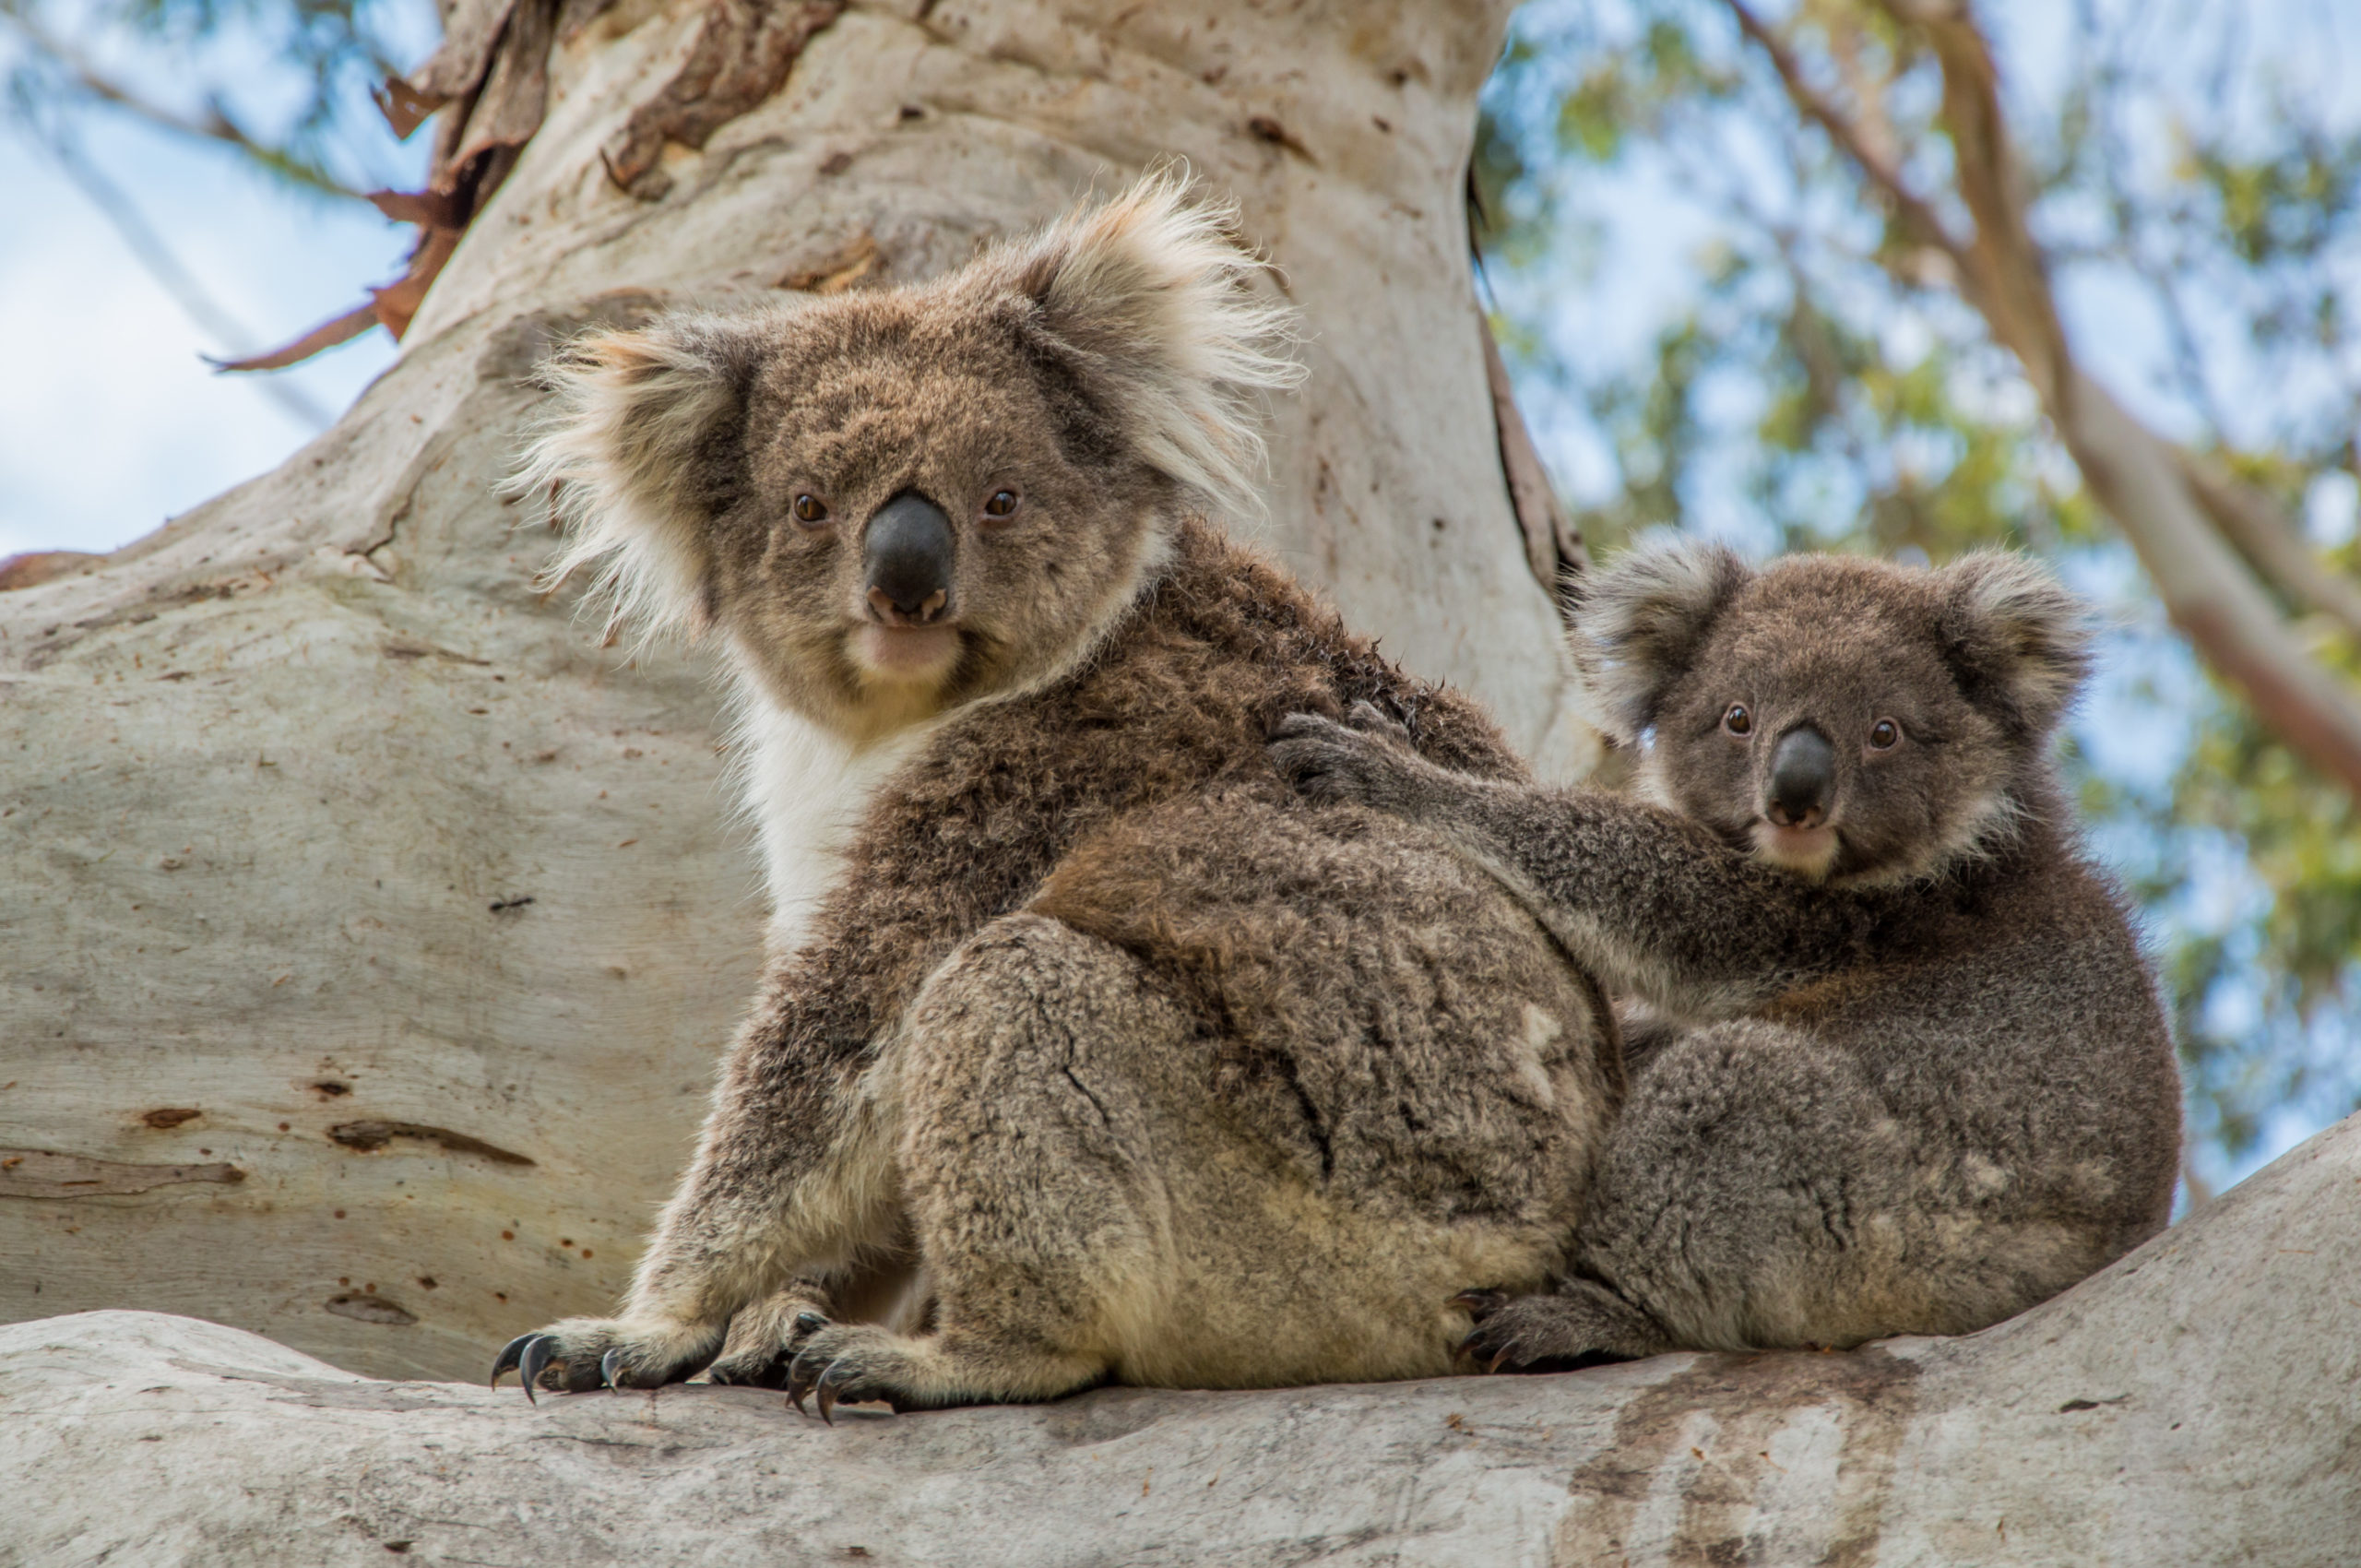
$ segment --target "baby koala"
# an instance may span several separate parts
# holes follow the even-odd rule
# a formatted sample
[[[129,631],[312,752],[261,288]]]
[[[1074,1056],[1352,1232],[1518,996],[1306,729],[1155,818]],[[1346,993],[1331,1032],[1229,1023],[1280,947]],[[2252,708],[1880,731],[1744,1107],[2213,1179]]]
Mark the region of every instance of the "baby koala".
[[[1465,1348],[1493,1369],[1553,1370],[1676,1349],[1845,1347],[1895,1333],[1966,1333],[2031,1307],[2114,1260],[2165,1224],[2178,1165],[2179,1086],[2166,1022],[2119,894],[2083,857],[2047,747],[2085,671],[2087,635],[2078,605],[2040,566],[2017,555],[1980,552],[1932,572],[1831,555],[1787,558],[1757,572],[1720,545],[1679,542],[1641,550],[1577,591],[1578,652],[1619,742],[1644,748],[1641,801],[1464,777],[1420,759],[1373,709],[1354,709],[1351,727],[1305,714],[1284,721],[1272,747],[1277,766],[1311,799],[1375,805],[1438,834],[1510,888],[1629,1007],[1629,1096],[1573,1240],[1571,1271],[1549,1295],[1467,1294],[1478,1324]]]

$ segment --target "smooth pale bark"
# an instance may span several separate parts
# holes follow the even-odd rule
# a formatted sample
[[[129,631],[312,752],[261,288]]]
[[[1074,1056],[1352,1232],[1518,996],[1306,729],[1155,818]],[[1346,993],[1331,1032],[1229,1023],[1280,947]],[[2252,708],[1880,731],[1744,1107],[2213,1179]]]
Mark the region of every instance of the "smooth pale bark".
[[[699,1122],[715,1057],[753,989],[763,911],[745,835],[729,826],[714,696],[694,652],[626,658],[530,586],[550,548],[541,506],[493,498],[535,398],[525,379],[555,339],[589,321],[636,321],[666,303],[925,276],[1162,158],[1182,156],[1210,188],[1235,193],[1306,318],[1309,389],[1275,409],[1270,544],[1411,668],[1478,692],[1547,773],[1579,773],[1594,742],[1567,711],[1569,670],[1503,481],[1461,210],[1475,101],[1506,25],[1507,0],[1358,0],[1323,6],[1085,0],[854,6],[813,40],[777,97],[663,163],[670,193],[647,203],[614,188],[599,150],[671,77],[706,15],[699,0],[620,6],[556,53],[547,120],[427,297],[398,362],[336,428],[283,467],[81,573],[0,594],[0,1320],[130,1306],[215,1318],[367,1373],[466,1377],[518,1329],[610,1304]]]
[[[2361,1117],[2330,1130],[2104,1274],[2023,1317],[1963,1340],[1894,1340],[1846,1354],[1663,1358],[1590,1372],[1237,1394],[1105,1390],[1052,1405],[904,1416],[843,1410],[833,1429],[794,1413],[778,1395],[702,1386],[525,1400],[516,1390],[360,1380],[257,1337],[184,1319],[103,1313],[0,1330],[0,1561],[133,1563],[430,1562],[673,1564],[890,1562],[1040,1568],[1097,1563],[1514,1565],[1792,1564],[2326,1568],[2353,1562],[2361,1536]]]

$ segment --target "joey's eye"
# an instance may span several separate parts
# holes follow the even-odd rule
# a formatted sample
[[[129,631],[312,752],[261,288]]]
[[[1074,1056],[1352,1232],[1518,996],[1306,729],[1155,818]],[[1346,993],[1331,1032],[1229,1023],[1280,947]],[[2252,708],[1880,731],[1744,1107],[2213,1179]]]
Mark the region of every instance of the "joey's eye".
[[[1901,731],[1897,722],[1890,719],[1879,719],[1871,728],[1869,737],[1870,748],[1880,751],[1890,749],[1895,745],[1901,737]]]
[[[817,497],[808,493],[796,494],[790,509],[796,520],[808,527],[815,527],[827,521],[829,515],[827,505]]]
[[[1723,719],[1723,726],[1730,734],[1741,736],[1749,734],[1753,727],[1750,712],[1744,705],[1732,705],[1726,713]]]
[[[983,510],[985,517],[995,519],[1004,519],[1014,515],[1019,505],[1019,496],[1011,489],[1003,488],[994,492],[984,504]]]

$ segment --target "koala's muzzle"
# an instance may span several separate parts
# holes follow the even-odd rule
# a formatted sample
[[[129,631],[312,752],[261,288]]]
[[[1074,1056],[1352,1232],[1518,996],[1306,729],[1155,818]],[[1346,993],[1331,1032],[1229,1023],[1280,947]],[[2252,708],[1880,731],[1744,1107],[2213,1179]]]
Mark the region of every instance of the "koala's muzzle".
[[[1834,750],[1826,737],[1816,729],[1805,724],[1791,731],[1779,740],[1773,754],[1767,810],[1771,821],[1780,826],[1817,827],[1825,820],[1833,795],[1835,780]]]
[[[940,508],[916,491],[906,491],[892,498],[872,517],[864,536],[863,552],[866,600],[874,617],[886,625],[926,625],[941,618],[949,606],[956,539],[949,518]]]

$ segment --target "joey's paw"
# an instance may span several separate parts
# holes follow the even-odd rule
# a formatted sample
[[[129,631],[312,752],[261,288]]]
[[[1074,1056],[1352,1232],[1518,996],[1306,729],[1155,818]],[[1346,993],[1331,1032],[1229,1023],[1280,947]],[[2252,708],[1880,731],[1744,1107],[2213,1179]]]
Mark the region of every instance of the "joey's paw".
[[[1482,1372],[1533,1372],[1567,1371],[1651,1355],[1669,1348],[1652,1322],[1618,1298],[1588,1282],[1576,1282],[1559,1293],[1511,1298],[1497,1290],[1466,1291],[1453,1300],[1475,1317],[1475,1327],[1459,1348]]]
[[[789,1363],[786,1388],[791,1403],[807,1413],[806,1397],[815,1398],[819,1417],[833,1424],[832,1409],[838,1404],[884,1402],[897,1413],[939,1403],[919,1387],[912,1340],[878,1325],[866,1324],[827,1324],[808,1335]]]
[[[1415,754],[1408,732],[1366,702],[1356,705],[1347,724],[1309,713],[1285,717],[1272,732],[1268,752],[1275,767],[1303,796],[1319,801],[1359,803],[1382,810],[1407,812],[1423,798],[1427,777],[1437,771]]]
[[[767,1314],[748,1332],[743,1324],[734,1324],[723,1355],[707,1369],[706,1377],[716,1384],[778,1389],[788,1388],[792,1360],[814,1334],[830,1325],[828,1316],[810,1304],[798,1304],[792,1311]]]
[[[516,1337],[501,1350],[492,1368],[491,1382],[496,1387],[503,1373],[516,1369],[528,1399],[536,1399],[536,1387],[579,1393],[601,1388],[653,1387],[682,1380],[702,1368],[719,1346],[720,1333],[682,1324],[576,1318]]]

